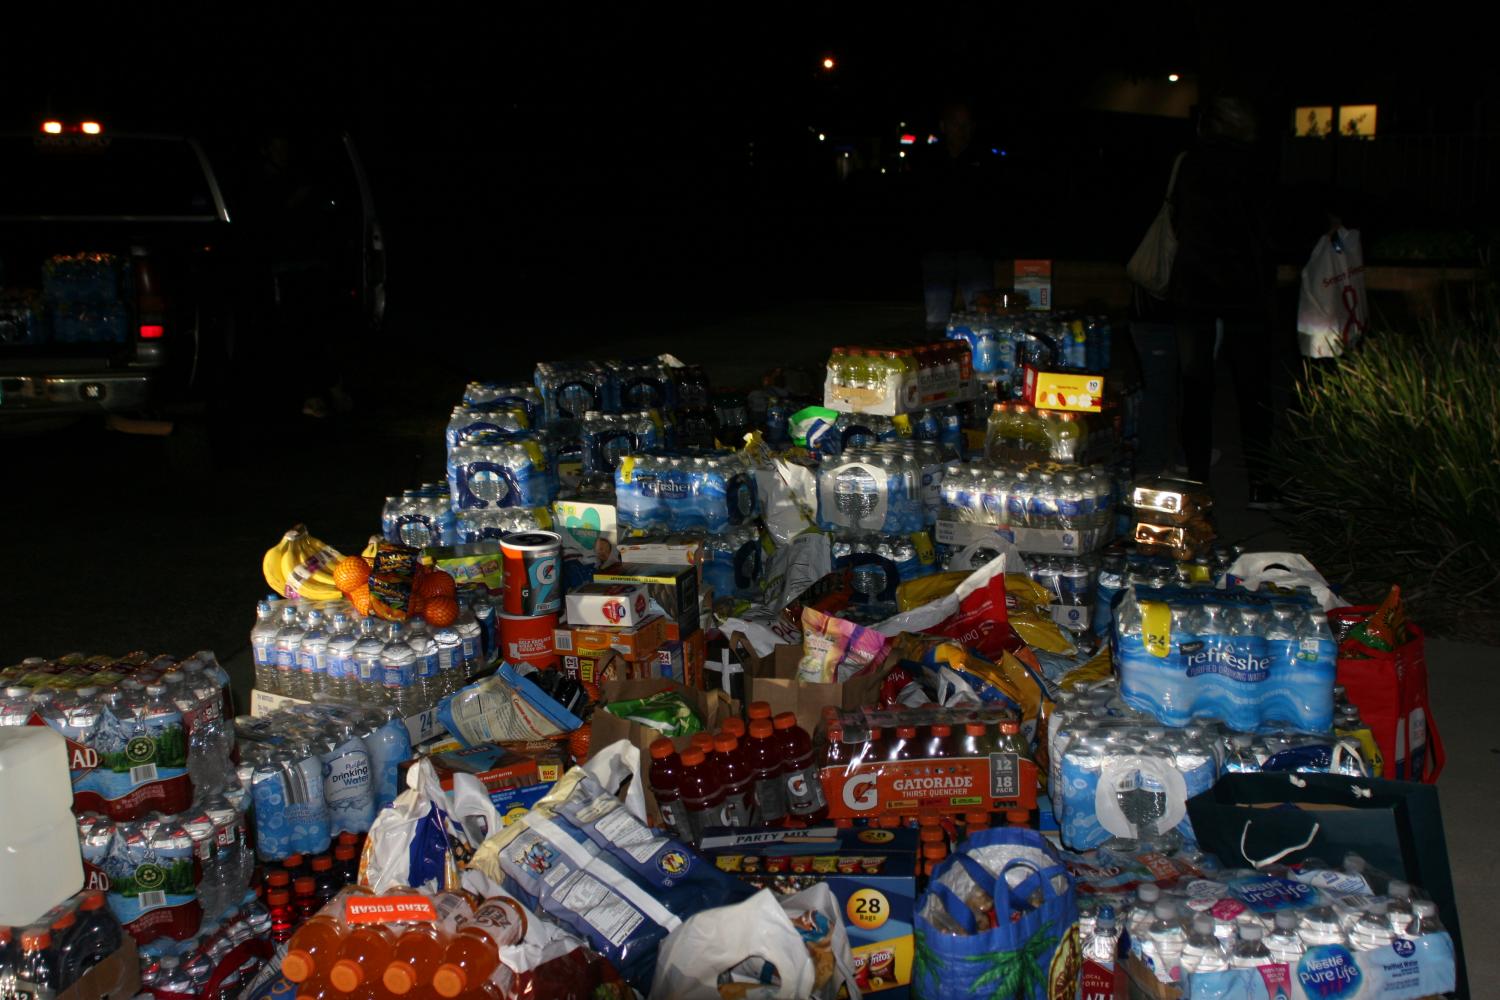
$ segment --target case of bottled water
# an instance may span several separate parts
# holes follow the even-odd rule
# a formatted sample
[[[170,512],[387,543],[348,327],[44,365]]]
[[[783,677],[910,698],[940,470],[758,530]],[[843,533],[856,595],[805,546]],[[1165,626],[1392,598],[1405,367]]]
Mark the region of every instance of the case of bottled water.
[[[752,522],[759,510],[754,476],[739,455],[727,453],[706,455],[630,455],[622,457],[615,471],[616,507],[621,527],[637,532],[698,530],[717,533]]]
[[[466,386],[462,399],[462,405],[480,410],[520,408],[527,414],[528,427],[537,427],[545,418],[542,396],[535,385],[486,381],[472,381]]]
[[[534,381],[543,401],[546,422],[550,424],[569,419],[581,420],[587,411],[615,412],[618,408],[618,395],[612,374],[603,364],[591,361],[576,362],[540,362],[536,367]]]
[[[448,461],[448,481],[454,510],[518,507],[530,508],[548,506],[555,497],[556,488],[547,455],[539,439],[500,441],[482,435],[450,450]]]

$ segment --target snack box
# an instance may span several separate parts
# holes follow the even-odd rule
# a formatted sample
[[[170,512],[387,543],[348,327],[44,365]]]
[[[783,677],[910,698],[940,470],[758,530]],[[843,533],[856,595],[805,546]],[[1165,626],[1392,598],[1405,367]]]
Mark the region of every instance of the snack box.
[[[1103,375],[1081,372],[1058,372],[1041,370],[1028,365],[1024,367],[1023,400],[1039,408],[1080,412],[1099,412],[1103,407],[1104,381]]]
[[[565,675],[585,684],[600,683],[605,680],[626,676],[626,663],[618,653],[612,649],[598,652],[562,654],[560,658],[562,669]]]
[[[672,565],[625,564],[614,568],[596,572],[593,579],[597,583],[615,582],[642,584],[646,586],[649,596],[662,610],[669,622],[675,624],[681,634],[690,634],[700,628],[698,589],[698,571],[694,566]]]
[[[631,627],[591,626],[570,624],[557,628],[554,635],[555,650],[561,655],[571,654],[599,656],[612,650],[631,662],[654,661],[655,654],[666,640],[666,619],[658,614]]]
[[[842,912],[853,951],[856,980],[862,992],[893,999],[908,996],[914,952],[913,928],[917,889],[918,833],[911,829],[841,829],[830,825],[797,830],[774,828],[708,828],[698,849],[721,869],[758,888],[768,888],[783,896],[822,881],[830,887]]]
[[[519,812],[530,808],[561,778],[567,764],[560,752],[544,745],[529,746],[524,751],[492,743],[482,743],[469,748],[429,756],[445,792],[452,791],[454,773],[473,773],[488,790],[492,802],[508,825]],[[405,787],[405,773],[416,761],[406,761],[401,766],[401,787]]]
[[[590,582],[579,587],[566,595],[566,617],[570,625],[613,627],[631,627],[646,619],[649,614],[649,595],[646,586],[639,584]]]
[[[696,688],[701,687],[706,660],[706,635],[700,628],[685,639],[669,639],[658,650],[656,655],[661,677],[679,681],[690,687]]]
[[[491,591],[500,591],[504,585],[503,563],[498,542],[481,542],[477,543],[423,549],[420,558],[423,564],[449,573],[457,584],[482,583]]]

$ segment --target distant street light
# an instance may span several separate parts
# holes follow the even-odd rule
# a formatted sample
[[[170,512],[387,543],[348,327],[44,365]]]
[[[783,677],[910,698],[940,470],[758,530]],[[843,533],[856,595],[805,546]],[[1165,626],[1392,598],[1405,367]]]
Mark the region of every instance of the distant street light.
[[[817,134],[818,141],[826,141],[826,134],[821,132]]]
[[[1170,73],[1167,78],[1170,83],[1174,83],[1179,82],[1179,74],[1175,73]]]
[[[831,56],[823,58],[822,65],[825,70],[833,70],[836,64],[834,59]]]

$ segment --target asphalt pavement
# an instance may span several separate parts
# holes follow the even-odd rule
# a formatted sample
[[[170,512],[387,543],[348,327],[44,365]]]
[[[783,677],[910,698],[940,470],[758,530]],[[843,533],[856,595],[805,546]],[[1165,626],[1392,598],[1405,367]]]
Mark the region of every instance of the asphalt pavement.
[[[169,437],[135,437],[107,431],[97,419],[45,434],[0,436],[6,486],[0,489],[0,522],[8,526],[0,582],[0,663],[77,651],[186,653],[212,648],[230,668],[241,696],[250,684],[248,637],[255,602],[265,594],[260,557],[292,524],[305,523],[314,534],[346,552],[358,551],[376,530],[384,498],[413,484],[444,479],[443,426],[468,377],[528,379],[537,359],[645,355],[667,352],[704,365],[717,388],[749,388],[770,368],[820,365],[830,346],[919,330],[922,312],[916,304],[811,302],[678,317],[669,327],[644,315],[604,327],[579,320],[572,325],[500,334],[482,316],[448,324],[446,338],[415,339],[420,350],[367,352],[347,363],[357,406],[352,413],[318,421],[257,402],[250,391],[218,421],[187,419]],[[1500,795],[1500,737],[1492,698],[1472,695],[1492,688],[1492,647],[1433,640],[1429,649],[1433,709],[1447,746],[1449,764],[1440,784],[1460,914],[1469,932],[1471,982],[1500,982],[1500,957],[1482,945],[1487,915],[1500,909]],[[1216,414],[1224,456],[1213,474],[1220,534],[1258,549],[1283,549],[1287,543],[1272,517],[1246,509],[1230,384],[1223,379]],[[467,330],[468,341],[459,346],[454,330]]]

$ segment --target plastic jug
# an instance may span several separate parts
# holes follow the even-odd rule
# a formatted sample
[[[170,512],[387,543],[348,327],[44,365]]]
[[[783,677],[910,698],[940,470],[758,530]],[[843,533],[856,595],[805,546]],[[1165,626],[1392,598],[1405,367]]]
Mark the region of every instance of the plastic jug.
[[[0,801],[9,805],[0,812],[0,874],[0,925],[27,925],[83,887],[83,872],[75,819],[71,813],[72,787],[69,775],[68,749],[64,737],[48,727],[38,726],[0,727]]]

